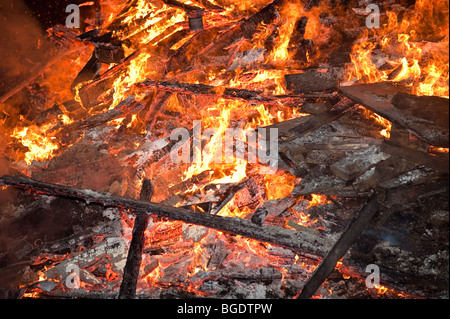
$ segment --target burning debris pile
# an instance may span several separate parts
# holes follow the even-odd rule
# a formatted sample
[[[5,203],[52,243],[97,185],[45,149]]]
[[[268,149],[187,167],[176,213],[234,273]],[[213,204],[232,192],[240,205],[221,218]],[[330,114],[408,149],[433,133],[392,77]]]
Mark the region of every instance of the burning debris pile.
[[[35,72],[0,98],[1,148],[0,209],[0,290],[2,297],[23,298],[448,298],[448,95],[448,1],[319,1],[147,0],[109,1],[95,1],[97,17],[81,33],[58,25],[47,31],[56,48]]]

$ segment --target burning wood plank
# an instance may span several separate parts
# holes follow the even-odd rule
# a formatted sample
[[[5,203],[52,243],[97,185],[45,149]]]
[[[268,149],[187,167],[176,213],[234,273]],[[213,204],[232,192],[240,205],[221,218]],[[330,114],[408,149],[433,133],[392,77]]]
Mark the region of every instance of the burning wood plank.
[[[449,172],[449,157],[444,155],[444,158],[436,156],[432,156],[418,150],[415,150],[409,147],[404,146],[385,140],[381,145],[381,150],[386,153],[405,159],[418,164],[424,165],[428,167],[436,170],[440,172]]]
[[[265,104],[276,104],[286,102],[298,102],[303,101],[303,96],[286,96],[282,95],[278,96],[271,96],[263,95],[261,91],[256,91],[241,89],[217,87],[203,84],[193,84],[173,82],[163,81],[157,81],[147,80],[136,84],[137,87],[152,90],[157,90],[192,95],[201,95],[217,97],[217,98],[221,97],[227,99],[237,99],[254,102],[257,102]]]
[[[19,188],[32,190],[36,193],[69,198],[85,201],[90,204],[99,204],[105,207],[114,207],[122,209],[127,209],[135,213],[151,213],[159,216],[188,223],[202,226],[249,238],[282,246],[293,250],[306,257],[314,259],[320,258],[329,247],[327,242],[324,238],[301,232],[275,227],[264,227],[255,225],[249,221],[237,218],[231,218],[205,214],[197,213],[187,210],[154,203],[148,203],[131,199],[116,197],[107,194],[64,186],[39,182],[26,178],[3,176],[0,180],[1,184]]]

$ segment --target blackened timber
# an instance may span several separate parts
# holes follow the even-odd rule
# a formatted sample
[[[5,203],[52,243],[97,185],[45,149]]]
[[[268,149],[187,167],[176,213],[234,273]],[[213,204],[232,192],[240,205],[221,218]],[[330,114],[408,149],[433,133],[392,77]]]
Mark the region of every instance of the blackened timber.
[[[397,144],[387,140],[381,144],[381,151],[408,160],[408,161],[426,166],[440,172],[447,173],[449,172],[449,160],[448,155],[442,157],[432,156],[418,150],[412,149],[412,148]]]
[[[368,201],[355,219],[351,223],[347,229],[342,235],[334,246],[321,262],[305,285],[298,299],[310,299],[335,268],[338,261],[344,256],[351,246],[359,237],[368,224],[377,212],[379,207],[377,195],[375,193]]]
[[[325,72],[318,70],[310,70],[306,72],[297,74],[291,74],[285,75],[286,86],[288,90],[293,92],[297,94],[333,90],[337,88],[341,75],[341,70],[338,68],[335,69],[330,69]]]
[[[119,299],[134,299],[136,296],[136,290],[142,258],[142,254],[145,243],[145,231],[148,227],[150,216],[147,212],[141,212],[136,214],[130,246],[125,267],[124,268],[123,278],[119,293]],[[151,180],[144,179],[139,198],[142,201],[150,201],[154,192],[154,186]]]
[[[235,99],[258,102],[265,104],[278,104],[278,102],[299,102],[303,101],[303,97],[301,95],[297,96],[276,96],[264,95],[259,91],[248,90],[244,89],[228,88],[218,87],[202,84],[193,84],[173,82],[163,81],[157,81],[148,80],[136,84],[137,87],[152,90],[158,90],[176,93],[195,95],[202,95],[219,97],[229,99]]]
[[[266,226],[258,226],[247,220],[237,218],[225,217],[201,213],[196,213],[192,211],[160,204],[113,196],[95,191],[79,189],[71,187],[41,182],[26,178],[7,176],[3,176],[0,180],[0,185],[6,185],[33,192],[37,194],[67,198],[85,201],[90,204],[97,204],[106,207],[113,207],[128,210],[132,213],[149,213],[172,220],[182,221],[186,223],[198,225],[232,234],[265,242],[284,247],[290,249],[307,258],[317,260],[324,256],[327,251],[331,248],[325,237],[278,227]]]
[[[355,107],[355,103],[344,97],[328,110],[317,115],[312,115],[308,117],[307,121],[303,122],[291,130],[296,136],[301,137],[307,135],[325,125],[334,121],[340,117],[344,115]]]

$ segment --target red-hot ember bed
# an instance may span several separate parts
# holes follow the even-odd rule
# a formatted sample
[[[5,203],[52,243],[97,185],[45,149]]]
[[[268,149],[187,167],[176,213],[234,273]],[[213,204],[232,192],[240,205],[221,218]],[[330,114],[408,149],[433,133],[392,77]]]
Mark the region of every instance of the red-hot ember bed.
[[[448,128],[449,67],[448,48],[448,1],[309,1],[267,0],[245,1],[223,0],[97,0],[63,5],[65,23],[48,25],[41,35],[34,26],[39,22],[28,17],[33,32],[18,26],[20,18],[25,19],[26,5],[19,3],[1,8],[8,32],[1,49],[0,124],[0,298],[169,298],[334,299],[371,298],[375,299],[448,298]]]

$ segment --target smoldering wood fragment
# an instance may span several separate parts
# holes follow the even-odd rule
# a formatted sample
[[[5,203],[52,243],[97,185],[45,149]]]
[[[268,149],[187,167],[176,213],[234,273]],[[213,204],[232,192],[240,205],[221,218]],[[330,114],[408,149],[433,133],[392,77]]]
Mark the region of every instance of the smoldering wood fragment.
[[[334,269],[337,263],[346,253],[351,246],[359,237],[368,224],[378,211],[379,208],[377,196],[375,193],[367,202],[356,218],[354,218],[350,224],[333,247],[324,258],[316,269],[303,288],[299,296],[299,299],[308,299],[312,297],[317,290],[331,273]]]
[[[192,15],[188,17],[189,23],[189,27],[190,31],[197,31],[202,30],[204,29],[203,20],[203,15]]]
[[[153,130],[153,126],[155,125],[157,117],[160,113],[165,107],[168,100],[172,95],[173,94],[172,92],[162,91],[158,91],[155,96],[153,100],[149,104],[148,110],[147,111],[145,115],[145,119],[147,122],[147,131],[150,132]]]
[[[424,165],[437,171],[447,173],[449,172],[449,160],[448,155],[442,157],[427,155],[429,154],[405,146],[399,145],[390,141],[386,140],[381,145],[381,150],[386,153],[399,157],[418,164]]]
[[[304,196],[314,194],[320,194],[329,196],[356,197],[360,196],[356,190],[350,185],[346,185],[348,184],[340,178],[324,174],[318,177],[312,176],[308,173],[296,187],[293,192],[297,196]]]
[[[145,106],[143,103],[136,101],[134,96],[130,96],[119,104],[117,107],[104,113],[97,114],[90,117],[82,121],[74,122],[66,126],[58,133],[60,136],[64,136],[80,130],[84,130],[90,128],[106,123],[110,121],[127,115],[128,114],[136,114],[142,110]],[[49,134],[55,134],[54,132],[50,131]]]
[[[439,194],[445,193],[449,191],[449,181],[448,177],[436,176],[431,175],[431,177],[427,177],[411,183],[392,188],[380,188],[380,202],[386,207],[390,208],[394,206],[401,206],[410,204],[419,200]]]
[[[393,96],[392,101],[393,106],[402,111],[402,113],[434,122],[436,125],[449,128],[449,101],[448,99],[435,96],[418,96],[402,92],[399,92]]]
[[[447,113],[445,111],[444,99],[432,97],[424,99],[417,97],[408,94],[409,88],[387,82],[383,83],[364,84],[338,88],[340,92],[349,98],[381,116],[405,129],[409,132],[431,145],[439,147],[449,147],[449,136],[448,117],[439,119],[439,111],[444,111],[444,115],[449,113],[447,105]],[[399,108],[393,105],[394,100]],[[425,115],[428,109],[431,114]],[[445,122],[448,126],[440,125]],[[433,107],[436,103],[436,108]]]
[[[207,251],[210,256],[208,260],[207,266],[209,270],[210,269],[214,270],[216,269],[220,266],[227,256],[229,254],[224,242],[222,240],[218,240],[218,241],[211,244],[207,246]]]
[[[267,218],[272,217],[278,216],[291,207],[294,206],[297,200],[294,196],[288,196],[282,199],[267,201],[252,214],[251,221],[255,224],[262,225]]]
[[[175,194],[188,191],[190,189],[191,189],[196,185],[199,187],[201,187],[207,183],[209,178],[212,176],[213,172],[212,170],[208,170],[196,175],[189,179],[173,186],[168,189],[171,194]]]
[[[244,181],[228,188],[227,192],[224,198],[217,206],[216,205],[212,211],[213,214],[216,215],[221,212],[222,209],[235,197],[238,192],[245,188],[247,183],[248,179]]]
[[[391,156],[382,152],[379,147],[373,146],[366,149],[359,150],[347,155],[347,156],[335,163],[330,166],[331,171],[337,176],[346,181],[353,180],[360,176],[373,166],[382,161],[387,159]]]
[[[382,183],[391,180],[404,173],[408,172],[412,170],[418,166],[418,164],[408,161],[396,156],[390,156],[389,158],[375,165],[374,173],[368,178],[360,182],[357,182],[353,184],[356,190],[361,191],[367,190],[373,188]]]
[[[345,114],[350,111],[355,107],[355,103],[348,99],[344,97],[342,98],[328,110],[317,115],[313,115],[309,116],[308,120],[302,123],[291,130],[297,137],[301,137],[310,133],[318,129],[324,125],[332,122]]]
[[[143,212],[136,214],[133,230],[132,240],[131,241],[126,263],[123,273],[123,278],[119,293],[119,299],[134,299],[136,296],[136,290],[142,258],[142,254],[145,242],[145,232],[148,226],[150,217],[148,213]],[[151,180],[144,179],[139,199],[142,201],[150,201],[154,191],[154,186]]]
[[[73,93],[75,89],[75,88],[78,84],[90,81],[94,79],[99,73],[101,68],[101,64],[94,51],[89,60],[79,73],[73,82],[71,86],[71,89]]]
[[[246,20],[244,22],[241,26],[244,38],[251,39],[256,31],[260,24],[268,25],[276,18],[278,13],[278,9],[283,6],[286,2],[286,0],[276,0],[271,3],[255,14]]]
[[[296,74],[291,74],[285,75],[286,89],[296,94],[307,93],[322,91],[333,90],[337,88],[341,74],[341,69],[330,69],[325,72],[323,72],[316,70],[309,70],[304,73]]]
[[[54,119],[59,116],[57,115],[62,115],[63,113],[58,104],[55,104],[54,106],[38,114],[38,115],[35,119],[34,117],[34,122],[39,125],[42,124],[49,122],[49,121]]]
[[[290,39],[289,46],[295,50],[294,59],[304,62],[308,62],[308,54],[311,59],[314,54],[314,44],[312,40],[304,38],[308,21],[308,17],[304,16],[299,18],[295,24],[294,31]]]
[[[36,193],[87,201],[90,204],[99,204],[105,207],[115,207],[123,209],[127,209],[134,213],[143,212],[145,213],[150,212],[155,215],[192,224],[203,226],[225,232],[285,247],[291,249],[308,258],[316,259],[323,255],[329,248],[328,242],[324,238],[276,227],[269,227],[257,226],[249,221],[238,218],[222,217],[209,214],[192,213],[192,211],[150,202],[144,202],[131,199],[111,196],[103,193],[46,183],[38,182],[27,178],[23,178],[8,176],[3,176],[0,180],[0,184],[31,190]]]

